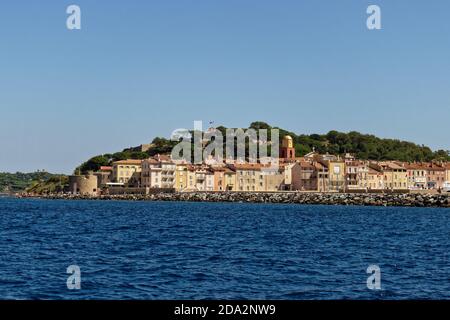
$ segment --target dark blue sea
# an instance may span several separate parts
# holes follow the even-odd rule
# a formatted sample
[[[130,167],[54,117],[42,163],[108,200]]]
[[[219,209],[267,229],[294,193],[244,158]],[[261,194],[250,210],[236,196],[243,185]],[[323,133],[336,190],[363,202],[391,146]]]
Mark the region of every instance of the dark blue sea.
[[[0,198],[0,298],[5,299],[450,299],[450,209],[379,207],[362,207],[219,203],[75,201]],[[366,269],[370,265],[379,265],[381,277],[381,290],[368,290]],[[79,266],[81,273],[81,289],[69,290],[67,286],[67,268],[70,264]]]

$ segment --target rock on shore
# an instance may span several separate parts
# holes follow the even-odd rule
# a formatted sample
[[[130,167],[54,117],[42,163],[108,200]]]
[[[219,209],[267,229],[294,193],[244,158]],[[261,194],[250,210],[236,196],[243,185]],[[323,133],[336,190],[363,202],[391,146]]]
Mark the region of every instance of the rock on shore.
[[[94,197],[90,196],[86,196],[65,194],[32,196],[30,195],[21,195],[21,197],[36,197],[45,199],[92,200],[123,200],[146,201],[180,201],[203,202],[226,202],[249,203],[280,203],[303,204],[342,205],[386,206],[425,207],[450,207],[450,194],[417,194],[413,193],[405,194],[392,194],[388,193],[378,194],[366,193],[362,194],[342,193],[278,192],[267,193],[263,192],[187,192],[183,193],[160,193],[145,195],[103,195]]]

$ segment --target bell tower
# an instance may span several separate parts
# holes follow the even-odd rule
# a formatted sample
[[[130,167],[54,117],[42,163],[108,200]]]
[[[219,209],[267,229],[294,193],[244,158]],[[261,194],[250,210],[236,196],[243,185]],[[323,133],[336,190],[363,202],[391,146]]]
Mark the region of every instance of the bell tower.
[[[295,150],[292,137],[291,138],[288,134],[286,137],[285,135],[282,141],[281,152],[281,158],[288,159],[295,159]]]

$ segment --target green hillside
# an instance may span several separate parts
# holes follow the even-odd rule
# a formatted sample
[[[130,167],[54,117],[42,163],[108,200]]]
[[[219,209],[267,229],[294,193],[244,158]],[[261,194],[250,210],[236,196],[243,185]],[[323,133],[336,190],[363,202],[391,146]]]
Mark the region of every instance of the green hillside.
[[[281,128],[276,128],[280,130],[280,139],[286,135],[290,135],[294,139],[297,156],[302,156],[314,150],[320,153],[341,154],[350,153],[355,154],[358,159],[367,160],[396,160],[409,162],[418,161],[426,161],[437,160],[450,161],[449,150],[443,150],[433,151],[430,147],[396,139],[384,139],[368,134],[364,134],[354,131],[346,133],[335,131],[331,131],[325,134],[314,134],[308,135],[295,133]],[[102,166],[112,165],[111,162],[126,159],[144,159],[159,153],[162,154],[170,152],[176,143],[167,139],[158,137],[153,140],[150,148],[147,152],[132,151],[136,149],[126,149],[120,152],[95,156],[84,163],[78,168],[83,172],[90,170],[97,170]],[[260,122],[254,122],[248,127],[255,129],[271,129],[272,127],[267,123],[259,121]],[[226,127],[220,126],[216,128],[221,131],[225,138],[225,133]]]
[[[65,176],[61,175],[55,175],[47,172],[41,171],[30,173],[19,173],[21,172],[13,173],[0,173],[0,192],[20,192],[35,186],[40,185],[42,186],[50,182],[54,179],[60,181],[60,177],[65,180]]]

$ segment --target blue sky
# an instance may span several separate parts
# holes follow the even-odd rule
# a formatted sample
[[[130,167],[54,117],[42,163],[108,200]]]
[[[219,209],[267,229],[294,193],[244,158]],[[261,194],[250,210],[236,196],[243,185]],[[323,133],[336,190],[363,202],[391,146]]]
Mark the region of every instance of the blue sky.
[[[126,147],[148,142],[155,136],[168,136],[175,128],[192,128],[194,120],[210,121],[232,127],[247,126],[250,122],[260,120],[300,133],[324,133],[334,129],[347,132],[352,130],[427,144],[436,149],[450,149],[448,134],[450,114],[450,1],[317,0],[275,1],[258,0],[96,1],[16,1],[0,4],[0,109],[1,113],[0,140],[0,171],[32,171],[38,169],[69,173],[81,162],[93,155],[121,150]],[[80,5],[82,12],[82,30],[70,31],[66,29],[66,7],[71,4]],[[369,4],[378,4],[382,11],[382,30],[370,31],[366,28],[366,9]]]

